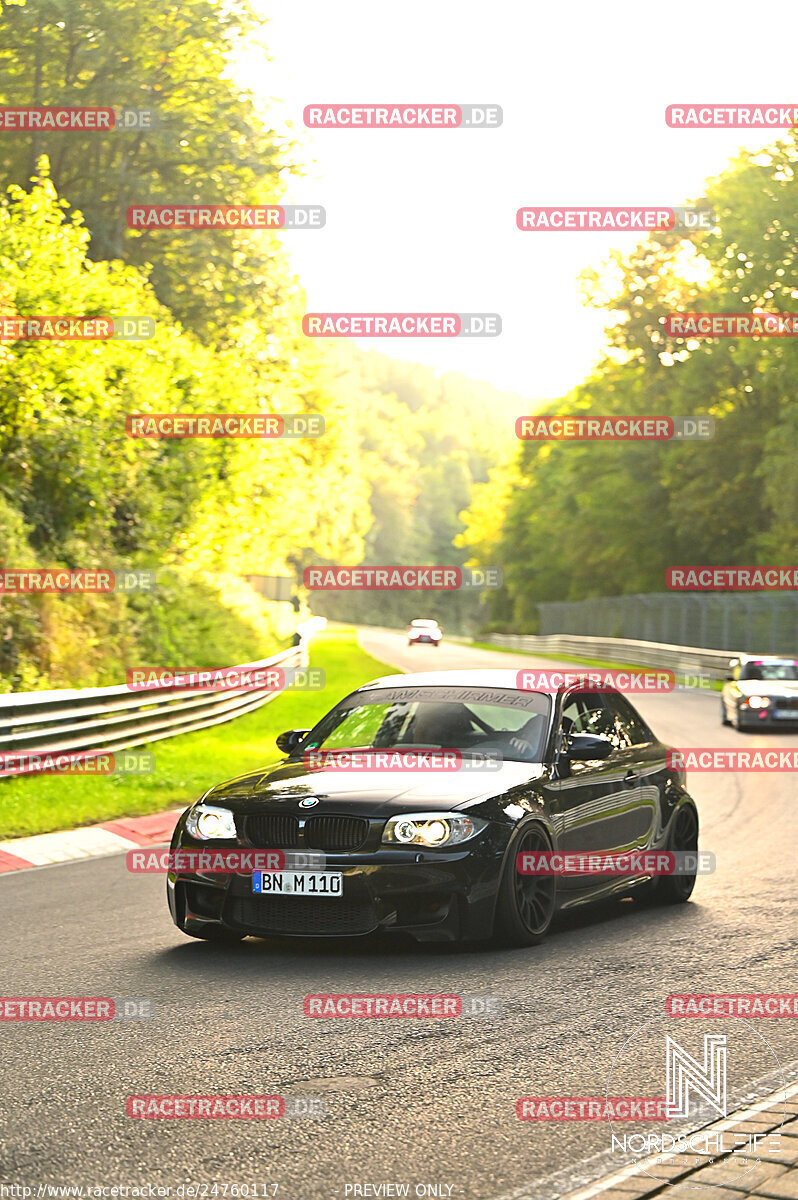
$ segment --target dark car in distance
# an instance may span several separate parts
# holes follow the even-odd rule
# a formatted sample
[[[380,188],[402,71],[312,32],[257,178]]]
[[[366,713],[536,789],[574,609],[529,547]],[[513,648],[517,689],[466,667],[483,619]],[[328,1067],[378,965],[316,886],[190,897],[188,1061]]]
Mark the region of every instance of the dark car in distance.
[[[697,849],[698,814],[681,772],[669,762],[667,750],[624,696],[613,690],[587,692],[577,684],[558,692],[518,691],[514,670],[474,670],[387,676],[366,684],[339,702],[312,730],[293,730],[277,738],[283,761],[214,786],[179,818],[171,849],[246,848],[323,852],[325,870],[277,880],[258,872],[221,874],[170,869],[166,881],[173,922],[186,934],[215,941],[247,937],[365,935],[377,930],[408,933],[420,941],[495,938],[510,944],[532,945],[544,937],[556,911],[627,893],[666,904],[688,900],[696,875],[526,875],[515,869],[519,854],[537,850],[610,852]],[[450,758],[455,748],[457,769],[438,771],[408,769],[405,764],[422,751]],[[327,753],[349,762],[366,755],[367,770],[341,770],[312,764]],[[372,769],[368,764],[398,757],[400,769]]]

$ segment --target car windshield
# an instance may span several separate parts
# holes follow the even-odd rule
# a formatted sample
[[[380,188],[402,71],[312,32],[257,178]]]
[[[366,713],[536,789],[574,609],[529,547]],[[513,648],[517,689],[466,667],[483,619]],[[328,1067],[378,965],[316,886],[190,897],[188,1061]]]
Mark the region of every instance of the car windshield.
[[[495,754],[506,760],[540,762],[549,720],[550,698],[545,694],[497,688],[434,686],[404,686],[361,692],[350,696],[327,715],[303,742],[302,751],[319,749],[332,750],[403,748],[455,749],[464,754]]]
[[[433,628],[437,626],[437,622],[430,620],[415,620],[411,622],[411,627],[424,628]]]
[[[759,680],[766,681],[798,681],[798,664],[794,661],[785,661],[783,662],[751,662],[744,664],[739,675],[741,680],[755,681]]]

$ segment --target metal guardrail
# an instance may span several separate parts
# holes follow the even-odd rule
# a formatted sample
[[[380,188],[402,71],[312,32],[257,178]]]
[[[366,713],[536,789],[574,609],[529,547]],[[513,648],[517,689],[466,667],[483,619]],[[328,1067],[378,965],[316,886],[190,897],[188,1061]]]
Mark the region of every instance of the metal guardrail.
[[[531,654],[555,655],[564,659],[575,657],[621,664],[631,664],[673,670],[677,676],[699,676],[705,679],[724,680],[735,652],[629,639],[570,635],[566,634],[532,635],[492,634],[484,639],[489,643]]]
[[[237,671],[279,667],[284,673],[284,688],[221,688],[203,692],[164,684],[139,690],[123,686],[0,694],[0,777],[37,772],[37,767],[18,763],[8,770],[4,769],[3,756],[49,755],[72,754],[87,759],[98,753],[118,751],[224,723],[261,707],[290,686],[298,670],[308,666],[307,640],[300,627],[300,644],[267,658],[228,669]]]

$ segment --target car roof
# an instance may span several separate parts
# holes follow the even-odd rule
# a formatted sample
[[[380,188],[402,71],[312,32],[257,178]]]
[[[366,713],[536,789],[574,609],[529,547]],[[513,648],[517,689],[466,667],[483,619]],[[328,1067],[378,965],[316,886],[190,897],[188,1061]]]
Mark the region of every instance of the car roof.
[[[518,670],[513,669],[466,669],[424,672],[405,674],[395,674],[379,677],[361,686],[357,691],[404,686],[412,687],[441,686],[478,687],[505,689],[517,692],[531,691],[541,694],[556,695],[562,689],[554,688],[520,689],[517,685]],[[600,691],[616,691],[612,688],[601,688]]]
[[[776,663],[795,664],[798,659],[788,656],[763,655],[741,654],[731,660],[731,665],[742,664],[749,662],[765,664]]]

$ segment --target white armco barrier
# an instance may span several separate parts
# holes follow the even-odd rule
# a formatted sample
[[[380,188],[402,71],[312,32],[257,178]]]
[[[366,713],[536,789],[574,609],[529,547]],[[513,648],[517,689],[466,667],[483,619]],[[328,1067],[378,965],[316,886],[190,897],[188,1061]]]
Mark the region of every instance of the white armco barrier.
[[[524,653],[556,656],[565,660],[576,657],[612,663],[629,664],[673,670],[677,676],[692,676],[705,680],[724,680],[729,670],[729,664],[734,655],[731,651],[709,649],[627,639],[560,634],[540,635],[491,634],[482,640],[500,647],[512,648]]]
[[[34,759],[49,755],[73,755],[87,758],[99,753],[122,750],[220,724],[261,707],[290,686],[299,671],[308,667],[307,639],[323,626],[323,618],[312,618],[298,627],[299,644],[265,659],[224,669],[221,674],[234,676],[244,672],[270,675],[265,686],[220,686],[207,691],[165,683],[138,688],[125,685],[108,687],[0,694],[0,777],[37,772]],[[16,762],[10,769],[2,764],[11,755]],[[27,771],[24,762],[29,757],[34,761]]]

